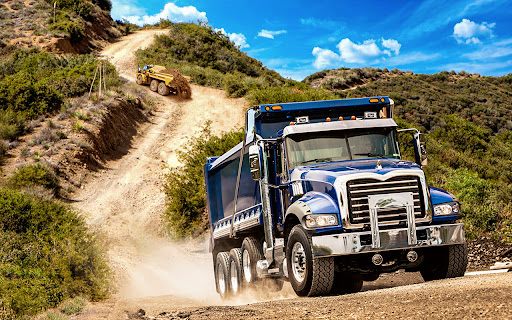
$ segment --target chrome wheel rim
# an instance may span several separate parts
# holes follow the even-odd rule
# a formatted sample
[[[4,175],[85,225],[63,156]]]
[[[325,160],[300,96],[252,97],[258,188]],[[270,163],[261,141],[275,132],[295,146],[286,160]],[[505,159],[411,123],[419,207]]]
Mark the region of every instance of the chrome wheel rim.
[[[226,290],[226,285],[223,271],[220,265],[217,269],[217,274],[218,284],[219,290],[221,294],[225,294]]]
[[[243,253],[242,261],[244,274],[245,281],[248,283],[250,283],[252,279],[251,268],[250,269],[251,260],[250,262],[249,252],[246,250],[244,250]]]
[[[303,282],[305,278],[306,266],[306,257],[303,246],[298,242],[294,244],[292,249],[291,260],[291,264],[292,270],[294,277],[299,283]]]
[[[231,287],[234,293],[237,293],[238,291],[238,276],[237,267],[235,261],[231,261],[230,268]]]

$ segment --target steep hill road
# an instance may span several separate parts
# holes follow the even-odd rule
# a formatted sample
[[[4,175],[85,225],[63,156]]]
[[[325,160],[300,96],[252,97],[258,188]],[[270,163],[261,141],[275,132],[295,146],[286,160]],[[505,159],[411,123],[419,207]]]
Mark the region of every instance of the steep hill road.
[[[167,167],[180,165],[175,152],[183,149],[190,138],[199,134],[206,121],[210,120],[212,131],[216,134],[243,126],[243,111],[246,107],[246,100],[225,98],[224,91],[192,85],[192,100],[180,101],[173,96],[161,96],[146,89],[156,103],[156,109],[149,123],[142,125],[137,136],[132,141],[133,148],[122,159],[106,164],[107,168],[88,181],[75,197],[75,206],[84,212],[84,216],[89,225],[100,232],[107,239],[110,264],[113,269],[118,292],[107,302],[93,305],[79,319],[124,319],[125,311],[134,305],[152,310],[151,305],[157,305],[161,302],[177,306],[193,305],[197,306],[221,302],[214,289],[211,262],[206,243],[201,239],[191,243],[173,244],[158,234],[161,229],[160,216],[165,210],[165,198],[162,188],[162,179]],[[148,30],[132,34],[109,46],[102,52],[117,68],[121,75],[131,81],[135,81],[136,65],[133,51],[150,45],[154,35],[166,31],[158,30]],[[159,296],[159,299],[143,300],[148,296]]]

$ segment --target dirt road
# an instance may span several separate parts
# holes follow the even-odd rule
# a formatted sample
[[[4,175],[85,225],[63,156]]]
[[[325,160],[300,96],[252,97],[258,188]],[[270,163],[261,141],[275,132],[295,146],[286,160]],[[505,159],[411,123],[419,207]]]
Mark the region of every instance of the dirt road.
[[[162,177],[167,167],[180,165],[175,151],[183,149],[190,138],[200,133],[206,121],[212,121],[212,131],[216,134],[243,126],[243,112],[247,106],[244,99],[225,99],[223,91],[192,85],[192,100],[180,101],[172,96],[163,97],[148,90],[157,103],[152,119],[139,129],[139,133],[132,142],[134,148],[121,159],[107,164],[107,169],[96,174],[75,197],[75,206],[84,212],[84,217],[91,227],[101,232],[107,241],[110,264],[114,270],[117,293],[108,302],[91,306],[80,319],[124,319],[124,311],[135,305],[147,306],[145,298],[151,296],[161,297],[150,300],[150,305],[170,304],[176,306],[196,306],[220,303],[214,288],[211,262],[206,242],[201,239],[192,242],[173,244],[166,238],[158,236],[161,229],[160,216],[165,210],[165,198],[162,188]],[[136,70],[134,51],[151,43],[154,35],[165,31],[150,30],[133,34],[106,48],[103,53],[114,63],[123,77],[133,81]]]
[[[172,243],[166,238],[159,236],[161,214],[165,209],[165,199],[162,189],[162,177],[167,167],[180,165],[175,152],[184,148],[189,138],[198,134],[206,121],[211,119],[213,132],[218,133],[242,126],[245,101],[241,99],[226,99],[222,91],[192,85],[192,100],[185,102],[151,93],[158,104],[151,121],[141,127],[129,153],[119,160],[107,164],[106,169],[98,173],[76,196],[76,207],[82,210],[89,225],[102,233],[107,241],[110,264],[114,271],[117,293],[108,301],[89,305],[83,313],[73,319],[149,319],[162,313],[161,319],[179,318],[186,319],[304,319],[427,318],[510,318],[512,314],[512,273],[424,283],[418,273],[385,275],[375,282],[365,283],[364,292],[345,296],[298,299],[287,284],[282,292],[271,297],[243,297],[235,301],[222,302],[215,293],[211,260],[204,238],[184,243]],[[110,57],[122,76],[133,81],[136,67],[133,53],[136,49],[150,44],[153,35],[164,31],[150,30],[131,35],[105,49],[104,54]],[[144,308],[146,316],[136,312]]]

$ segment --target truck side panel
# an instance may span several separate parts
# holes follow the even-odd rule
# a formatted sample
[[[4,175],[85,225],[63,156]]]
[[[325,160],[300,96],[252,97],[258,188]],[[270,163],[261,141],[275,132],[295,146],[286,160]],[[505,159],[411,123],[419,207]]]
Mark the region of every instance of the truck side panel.
[[[233,210],[234,198],[238,169],[239,156],[237,157],[231,157],[221,164],[210,170],[205,170],[205,175],[207,175],[209,211],[212,225],[225,218],[232,216]],[[261,195],[258,181],[252,180],[250,172],[248,151],[244,156],[240,181],[240,188],[237,203],[237,212],[245,210],[261,203]]]

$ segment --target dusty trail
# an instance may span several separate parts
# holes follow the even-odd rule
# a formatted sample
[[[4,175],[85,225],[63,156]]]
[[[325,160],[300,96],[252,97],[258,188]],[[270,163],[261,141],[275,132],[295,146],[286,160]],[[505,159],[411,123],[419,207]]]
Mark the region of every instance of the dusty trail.
[[[107,302],[93,305],[79,319],[126,319],[125,311],[138,307],[151,311],[162,305],[178,307],[207,305],[220,302],[214,288],[212,265],[206,242],[201,239],[176,245],[158,235],[161,226],[160,215],[165,209],[165,198],[162,189],[162,177],[166,167],[179,165],[176,154],[192,136],[197,135],[207,120],[212,120],[212,131],[216,134],[243,126],[243,110],[247,107],[244,99],[225,99],[223,91],[192,85],[192,101],[179,101],[173,96],[163,97],[148,90],[156,102],[157,107],[151,120],[139,129],[139,134],[132,141],[133,148],[121,159],[107,164],[106,169],[96,174],[75,197],[75,206],[84,212],[84,216],[89,225],[103,234],[107,241],[110,264],[114,271],[118,292]],[[131,35],[106,48],[103,52],[118,69],[122,76],[133,81],[136,68],[134,50],[150,45],[154,35],[165,31],[159,30],[149,30]],[[160,296],[157,298],[147,299],[151,296]]]

